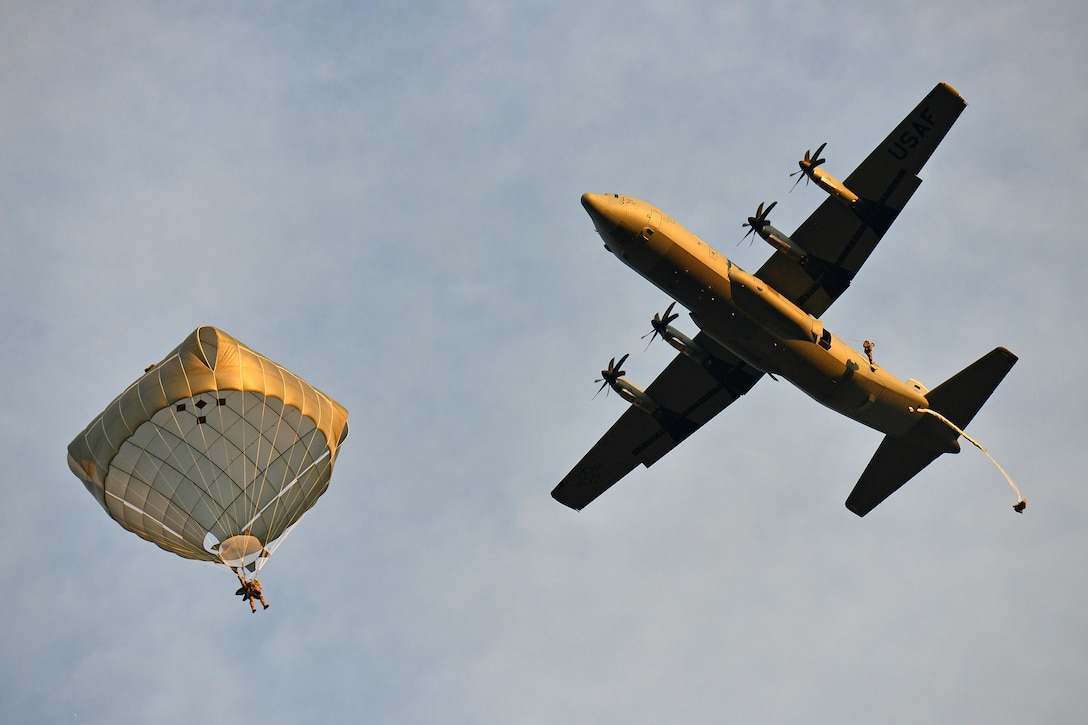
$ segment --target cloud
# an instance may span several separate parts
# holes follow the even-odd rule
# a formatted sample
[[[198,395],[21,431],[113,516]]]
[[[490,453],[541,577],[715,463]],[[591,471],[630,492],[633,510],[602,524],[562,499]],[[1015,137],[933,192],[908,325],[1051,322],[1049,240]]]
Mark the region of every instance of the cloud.
[[[1083,176],[1083,11],[1055,1],[1040,7],[773,3],[753,10],[643,2],[501,8],[479,3],[405,9],[395,4],[237,7],[29,7],[4,9],[0,196],[3,327],[0,450],[6,463],[0,546],[0,721],[176,721],[362,719],[379,722],[712,722],[728,716],[763,721],[1071,720],[1086,704],[1074,677],[1083,670],[1086,632],[1077,552],[1084,549],[1078,450],[1084,394],[1075,376],[1084,346],[1076,334],[1084,251],[1074,242]],[[940,460],[871,516],[858,520],[841,505],[880,437],[818,406],[784,382],[766,381],[649,471],[641,469],[579,514],[552,502],[547,493],[624,409],[615,396],[592,401],[594,376],[609,356],[629,352],[633,380],[647,384],[672,354],[638,340],[669,299],[603,252],[577,197],[584,191],[631,193],[654,203],[747,269],[758,269],[769,249],[736,244],[756,203],[777,199],[775,226],[795,228],[822,199],[818,189],[788,188],[797,157],[825,140],[832,170],[855,165],[936,81],[952,82],[971,104],[925,171],[923,185],[848,293],[824,318],[839,336],[875,340],[884,367],[934,385],[1000,343],[1022,359],[971,428],[1019,484],[1031,505],[1017,518],[1008,485],[976,449]],[[64,447],[110,399],[199,324],[215,324],[321,387],[351,410],[351,432],[328,490],[263,572],[270,610],[250,615],[227,573],[169,556],[112,523],[65,468]]]

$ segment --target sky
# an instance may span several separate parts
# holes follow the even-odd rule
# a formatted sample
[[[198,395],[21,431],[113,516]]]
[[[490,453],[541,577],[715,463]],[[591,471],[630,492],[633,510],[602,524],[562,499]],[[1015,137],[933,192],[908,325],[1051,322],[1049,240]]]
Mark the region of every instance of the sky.
[[[0,7],[0,372],[0,492],[0,722],[722,723],[1078,722],[1088,706],[1088,607],[1083,360],[1088,344],[1078,332],[1088,254],[1079,232],[1088,177],[1087,5],[1073,1],[973,2],[562,2],[517,3],[6,3]],[[750,272],[773,250],[739,240],[758,202],[778,200],[772,222],[788,233],[819,205],[824,193],[787,177],[804,151],[826,141],[827,169],[842,179],[938,81],[951,82],[970,104],[922,173],[924,182],[850,289],[822,318],[844,340],[870,339],[885,370],[934,386],[999,344],[1021,359],[969,428],[1031,501],[1018,517],[1013,490],[978,449],[943,457],[863,520],[842,506],[881,435],[819,406],[787,383],[768,379],[651,469],[639,469],[580,513],[553,502],[548,493],[625,409],[616,395],[592,397],[607,359],[629,352],[628,378],[646,386],[673,355],[639,339],[670,299],[605,252],[578,200],[583,191],[623,193],[650,201]],[[350,431],[327,491],[261,572],[270,609],[250,614],[229,571],[169,555],[113,523],[66,467],[66,445],[128,384],[200,325],[215,325],[321,388],[350,410]]]

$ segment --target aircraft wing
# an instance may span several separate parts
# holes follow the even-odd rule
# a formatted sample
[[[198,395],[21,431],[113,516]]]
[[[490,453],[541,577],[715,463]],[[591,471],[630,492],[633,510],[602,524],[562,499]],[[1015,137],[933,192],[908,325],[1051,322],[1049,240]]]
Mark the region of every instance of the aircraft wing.
[[[705,366],[680,353],[645,391],[662,409],[653,416],[632,405],[558,485],[552,492],[553,499],[579,511],[640,464],[649,467],[704,424],[754,386],[763,373],[742,362],[703,333],[699,333],[694,341],[714,358]]]
[[[809,256],[802,262],[778,252],[764,264],[756,275],[814,317],[819,317],[845,290],[921,182],[917,175],[966,106],[964,99],[947,83],[936,86],[896,128],[842,183],[860,198],[853,206],[829,196],[790,237]]]

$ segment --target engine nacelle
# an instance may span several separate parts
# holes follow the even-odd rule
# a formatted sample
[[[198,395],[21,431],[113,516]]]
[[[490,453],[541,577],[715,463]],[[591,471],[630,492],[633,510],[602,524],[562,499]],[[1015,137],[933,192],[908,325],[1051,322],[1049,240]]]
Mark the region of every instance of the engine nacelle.
[[[823,189],[831,196],[848,205],[852,205],[858,201],[859,197],[847,188],[843,183],[823,169],[819,167],[811,169],[810,177],[819,187]]]
[[[652,416],[658,413],[661,408],[655,401],[642,390],[625,379],[621,377],[609,385],[626,401],[643,411]]]
[[[779,230],[767,223],[764,227],[757,229],[758,235],[778,251],[798,260],[802,261],[806,259],[808,255],[804,250],[791,239]]]
[[[830,195],[849,206],[854,204],[859,200],[858,196],[851,191],[841,182],[821,167],[826,161],[821,155],[827,144],[825,142],[819,146],[814,154],[810,151],[806,151],[803,159],[797,162],[801,172],[794,172],[791,176],[800,173],[813,181]]]
[[[678,351],[702,365],[706,365],[711,359],[710,355],[705,352],[702,348],[690,338],[672,326],[667,326],[662,335],[668,343]]]

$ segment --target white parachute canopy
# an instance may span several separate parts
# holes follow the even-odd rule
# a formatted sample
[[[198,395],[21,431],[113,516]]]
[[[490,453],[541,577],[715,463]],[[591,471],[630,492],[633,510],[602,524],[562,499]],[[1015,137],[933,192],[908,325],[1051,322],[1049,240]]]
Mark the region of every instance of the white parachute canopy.
[[[221,563],[237,571],[257,572],[282,538],[327,489],[336,455],[348,432],[346,408],[299,377],[214,327],[202,326],[115,399],[68,447],[69,467],[114,520],[137,535],[182,557]]]

